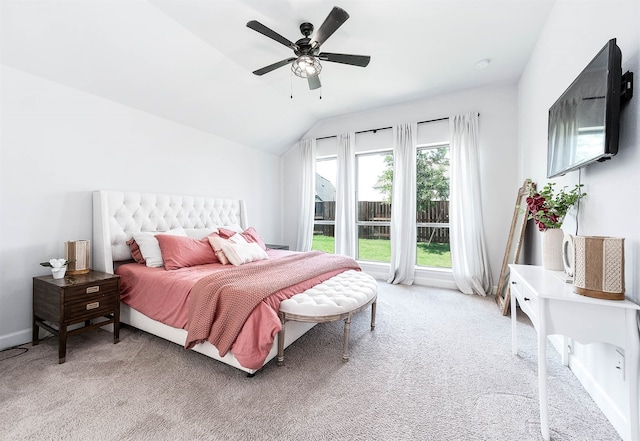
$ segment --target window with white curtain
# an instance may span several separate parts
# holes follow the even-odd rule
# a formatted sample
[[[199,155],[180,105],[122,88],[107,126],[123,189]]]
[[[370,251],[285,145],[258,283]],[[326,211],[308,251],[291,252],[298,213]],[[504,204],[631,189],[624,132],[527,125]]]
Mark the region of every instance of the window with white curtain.
[[[335,212],[337,169],[337,157],[326,157],[324,158],[318,158],[316,162],[316,180],[315,203],[314,226],[312,246],[312,250],[318,250],[330,253],[334,253],[335,247],[335,241],[334,237],[335,229]]]
[[[417,266],[451,268],[449,229],[449,197],[450,181],[449,168],[450,160],[448,144],[437,144],[424,147],[418,147],[416,158],[416,201],[417,251]]]
[[[390,196],[393,161],[393,152],[390,150],[381,152],[356,154],[356,171],[357,175],[356,194],[356,201],[357,207],[356,216],[357,238],[358,236],[357,256],[359,260],[383,262],[390,262],[391,257],[390,234],[391,206]]]
[[[449,234],[448,190],[449,186],[449,125],[447,118],[418,125],[417,140],[416,213],[417,229],[417,265],[423,267],[451,268]],[[391,259],[390,228],[393,169],[393,131],[389,128],[356,133],[355,143],[356,203],[357,260],[388,263]],[[317,139],[316,186],[314,233],[312,249],[335,253],[335,206],[337,175],[337,137]]]

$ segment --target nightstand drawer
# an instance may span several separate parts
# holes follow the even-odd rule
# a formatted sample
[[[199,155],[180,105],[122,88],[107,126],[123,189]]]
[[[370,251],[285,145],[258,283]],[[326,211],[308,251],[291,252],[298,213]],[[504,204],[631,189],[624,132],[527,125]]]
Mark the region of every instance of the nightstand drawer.
[[[100,281],[89,284],[85,284],[77,286],[71,286],[65,289],[65,301],[68,302],[83,301],[91,297],[100,296],[114,293],[118,291],[118,286],[119,282],[117,278],[112,280]]]
[[[75,302],[65,303],[64,310],[65,318],[67,322],[73,322],[87,318],[99,317],[113,312],[116,307],[119,300],[112,292],[110,295],[102,295],[86,298],[79,302]]]

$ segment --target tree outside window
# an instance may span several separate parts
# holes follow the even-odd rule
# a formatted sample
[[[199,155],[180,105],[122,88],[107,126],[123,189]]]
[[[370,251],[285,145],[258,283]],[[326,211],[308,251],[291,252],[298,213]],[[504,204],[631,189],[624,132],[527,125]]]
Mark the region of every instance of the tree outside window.
[[[386,172],[389,157],[393,157],[391,152],[377,152],[356,155],[357,181],[356,187],[357,191],[357,221],[357,235],[358,239],[357,258],[361,260],[381,262],[391,262],[390,231],[391,205],[382,188],[384,184],[380,179]]]
[[[444,267],[451,268],[449,232],[449,194],[450,190],[449,171],[449,145],[444,145],[430,147],[418,148],[416,159],[416,193],[417,249],[417,266]],[[393,158],[390,154],[385,159],[386,168],[379,178],[380,184],[380,190],[384,195],[387,202],[391,203],[393,175]]]

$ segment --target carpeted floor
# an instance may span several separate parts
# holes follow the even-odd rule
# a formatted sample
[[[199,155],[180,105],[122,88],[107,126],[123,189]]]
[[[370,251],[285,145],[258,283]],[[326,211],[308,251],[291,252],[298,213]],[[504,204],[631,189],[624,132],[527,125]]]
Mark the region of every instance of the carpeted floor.
[[[285,351],[287,366],[277,367],[274,359],[251,379],[240,371],[140,331],[124,327],[119,345],[112,344],[112,335],[104,330],[72,336],[67,345],[67,363],[57,364],[57,341],[50,337],[34,347],[29,344],[0,353],[0,440],[439,440],[541,440],[538,411],[535,332],[526,318],[519,325],[519,356],[510,355],[510,318],[501,316],[493,299],[422,287],[391,286],[380,282],[376,331],[370,332],[368,311],[353,318],[351,333],[351,361],[341,362],[342,322],[318,325]],[[548,375],[551,435],[553,440],[620,440],[619,436],[570,371],[561,365],[559,355],[549,346]]]

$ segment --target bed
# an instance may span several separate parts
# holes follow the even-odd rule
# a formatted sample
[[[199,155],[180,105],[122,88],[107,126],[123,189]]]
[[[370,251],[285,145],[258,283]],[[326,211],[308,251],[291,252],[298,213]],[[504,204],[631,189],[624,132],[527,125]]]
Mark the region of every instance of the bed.
[[[188,236],[202,240],[215,230],[226,231],[247,232],[249,228],[245,203],[241,200],[211,198],[207,197],[103,190],[93,192],[93,244],[92,267],[100,271],[119,274],[126,293],[121,296],[121,322],[186,347],[248,373],[253,374],[277,355],[278,349],[274,332],[267,348],[262,340],[265,359],[259,365],[247,362],[240,349],[234,355],[234,346],[220,342],[217,347],[206,340],[193,337],[194,330],[189,331],[181,325],[186,321],[184,314],[173,314],[171,320],[155,319],[138,310],[136,301],[129,301],[128,281],[143,280],[139,284],[153,288],[154,295],[163,296],[173,295],[179,292],[186,299],[190,290],[201,286],[204,279],[210,280],[209,271],[239,271],[243,274],[257,266],[272,266],[296,258],[298,253],[279,250],[266,250],[268,259],[239,266],[214,263],[171,271],[160,268],[148,268],[132,261],[132,238],[145,234],[166,233],[155,237],[167,240],[171,230],[184,230]],[[170,293],[161,292],[166,289],[143,277],[171,277],[175,274],[192,274],[202,279],[188,289],[179,282],[171,284]],[[290,345],[316,324],[288,320],[284,325],[285,332],[284,348]],[[291,296],[346,270],[334,268],[321,276],[311,277],[297,284],[284,294],[278,290],[278,295]],[[273,294],[274,299],[265,299],[265,303],[279,301],[277,296]],[[240,332],[239,341],[243,334],[249,326],[245,325]],[[168,259],[164,264],[169,268],[170,264]],[[195,310],[192,304],[189,314]],[[313,258],[323,256],[307,256]]]

